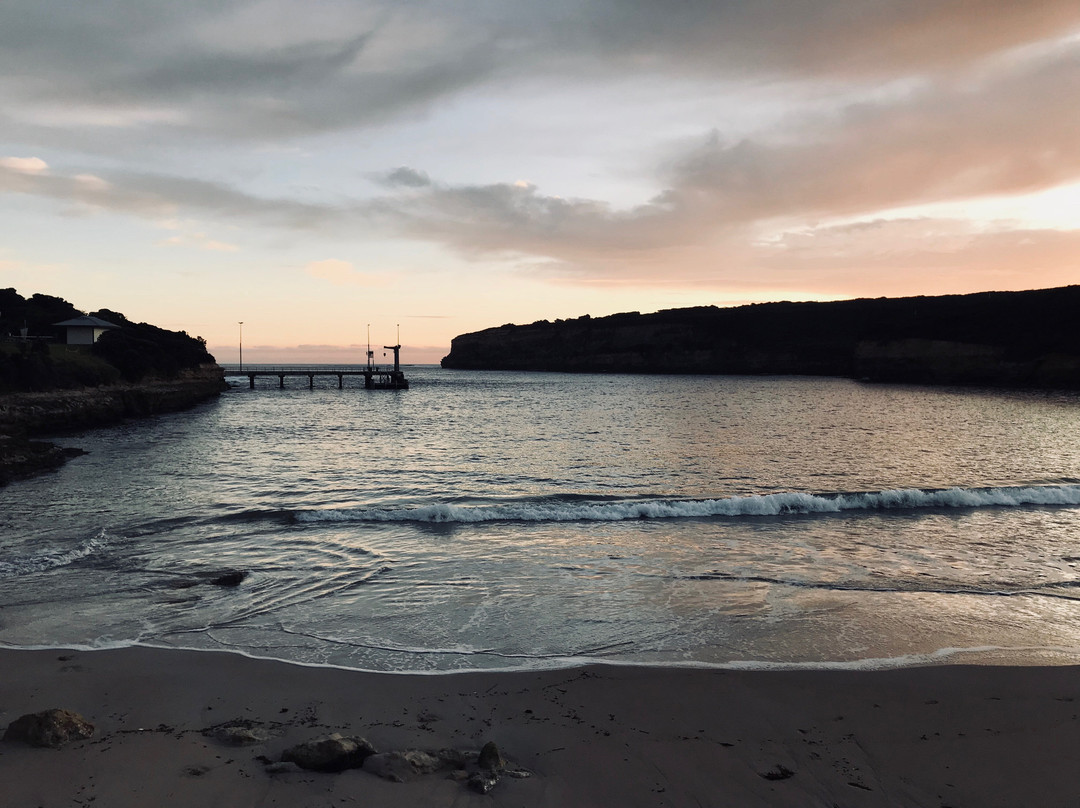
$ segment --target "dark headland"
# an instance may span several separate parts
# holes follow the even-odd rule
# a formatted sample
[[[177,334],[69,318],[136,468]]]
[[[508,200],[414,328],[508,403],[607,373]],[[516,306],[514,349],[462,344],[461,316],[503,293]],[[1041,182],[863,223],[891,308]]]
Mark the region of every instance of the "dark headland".
[[[727,308],[703,307],[665,310],[650,314],[629,313],[497,327],[457,336],[442,363],[444,368],[576,372],[696,374],[788,374],[837,376],[884,382],[1076,389],[1080,387],[1080,285],[1042,290],[819,302],[777,302]]]
[[[123,314],[103,308],[86,316],[63,298],[37,294],[25,299],[11,288],[0,290],[0,485],[56,468],[79,450],[64,450],[51,443],[35,439],[68,430],[108,425],[126,419],[185,409],[217,395],[226,387],[222,372],[200,338],[146,324],[130,322]],[[69,329],[58,324],[67,322],[90,323],[74,327],[86,344],[69,344]]]

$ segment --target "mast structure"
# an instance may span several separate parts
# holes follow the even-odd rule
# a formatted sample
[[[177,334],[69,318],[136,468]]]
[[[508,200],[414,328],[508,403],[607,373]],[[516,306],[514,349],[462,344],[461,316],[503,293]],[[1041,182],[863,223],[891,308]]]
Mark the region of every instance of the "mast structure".
[[[400,324],[397,324],[397,345],[389,346],[383,345],[384,349],[394,350],[394,373],[400,373],[400,351],[401,347],[400,340]]]

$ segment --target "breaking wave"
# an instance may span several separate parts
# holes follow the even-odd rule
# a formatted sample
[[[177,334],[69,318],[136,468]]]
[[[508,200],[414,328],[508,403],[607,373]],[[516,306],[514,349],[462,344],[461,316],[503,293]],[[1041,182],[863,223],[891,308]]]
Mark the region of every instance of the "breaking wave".
[[[814,494],[791,492],[698,500],[642,500],[603,502],[552,500],[469,506],[443,503],[405,508],[355,508],[300,511],[293,515],[301,522],[384,522],[473,523],[504,521],[549,522],[722,517],[763,517],[793,514],[822,514],[857,511],[1039,506],[1080,506],[1080,485],[1043,486],[982,488],[908,489],[835,494]]]
[[[109,541],[103,529],[95,536],[84,540],[74,547],[65,549],[57,548],[49,548],[25,555],[6,559],[0,559],[0,578],[7,578],[36,573],[72,564],[105,548]]]

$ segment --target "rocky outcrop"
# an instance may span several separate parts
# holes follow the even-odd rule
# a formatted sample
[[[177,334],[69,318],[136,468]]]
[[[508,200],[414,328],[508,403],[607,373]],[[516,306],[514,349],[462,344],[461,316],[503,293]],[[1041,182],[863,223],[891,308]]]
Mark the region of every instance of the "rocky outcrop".
[[[1031,355],[1019,354],[1005,346],[921,339],[902,339],[884,342],[860,342],[855,346],[853,375],[864,379],[933,385],[938,384],[1074,389],[1080,387],[1080,355],[1050,352]]]
[[[670,310],[645,315],[634,313],[497,327],[456,337],[442,364],[446,368],[547,371],[694,374],[788,374],[844,376],[877,381],[1080,389],[1080,331],[1075,324],[1075,313],[1080,305],[1080,285],[1056,289],[932,297],[886,298],[818,303],[776,303],[727,308],[706,307]]]
[[[5,741],[21,742],[36,747],[58,748],[72,741],[86,739],[92,736],[95,730],[94,726],[79,714],[68,710],[55,708],[36,713],[23,715],[9,725],[3,737]]]
[[[227,388],[221,368],[215,364],[182,372],[172,379],[148,379],[142,382],[74,390],[0,395],[0,485],[58,468],[70,456],[81,454],[77,449],[62,449],[52,444],[29,439],[37,435],[109,425],[133,417],[142,417],[186,409],[218,395]]]
[[[321,772],[339,772],[350,769],[363,767],[365,759],[375,753],[375,748],[365,739],[358,736],[348,738],[335,733],[327,737],[306,742],[287,749],[282,755],[282,761],[294,763],[301,768]]]
[[[0,434],[0,487],[18,479],[24,479],[57,469],[71,457],[86,453],[76,448],[61,448],[49,442],[30,440],[22,436]]]
[[[511,767],[494,742],[489,741],[479,751],[448,748],[433,750],[411,749],[378,752],[365,738],[359,736],[343,737],[339,732],[285,749],[278,761],[262,758],[270,775],[285,775],[301,770],[334,773],[360,768],[367,773],[392,782],[403,783],[441,773],[464,784],[468,789],[487,795],[499,782],[504,775],[517,779],[532,777],[531,771]],[[205,732],[218,738],[219,726]],[[246,733],[253,728],[245,722],[243,728]],[[226,726],[231,727],[237,722],[231,722]]]
[[[32,435],[58,431],[80,429],[111,424],[132,417],[141,417],[186,409],[217,395],[227,388],[221,367],[210,365],[182,372],[172,379],[151,378],[138,383],[127,383],[87,389],[0,395],[0,432]]]

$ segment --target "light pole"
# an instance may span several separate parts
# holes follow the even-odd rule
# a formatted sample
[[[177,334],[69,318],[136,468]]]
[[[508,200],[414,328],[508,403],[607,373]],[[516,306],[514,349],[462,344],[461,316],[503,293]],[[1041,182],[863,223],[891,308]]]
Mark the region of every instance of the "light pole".
[[[238,321],[239,329],[239,369],[242,374],[243,369],[242,348],[242,331],[243,321]]]

